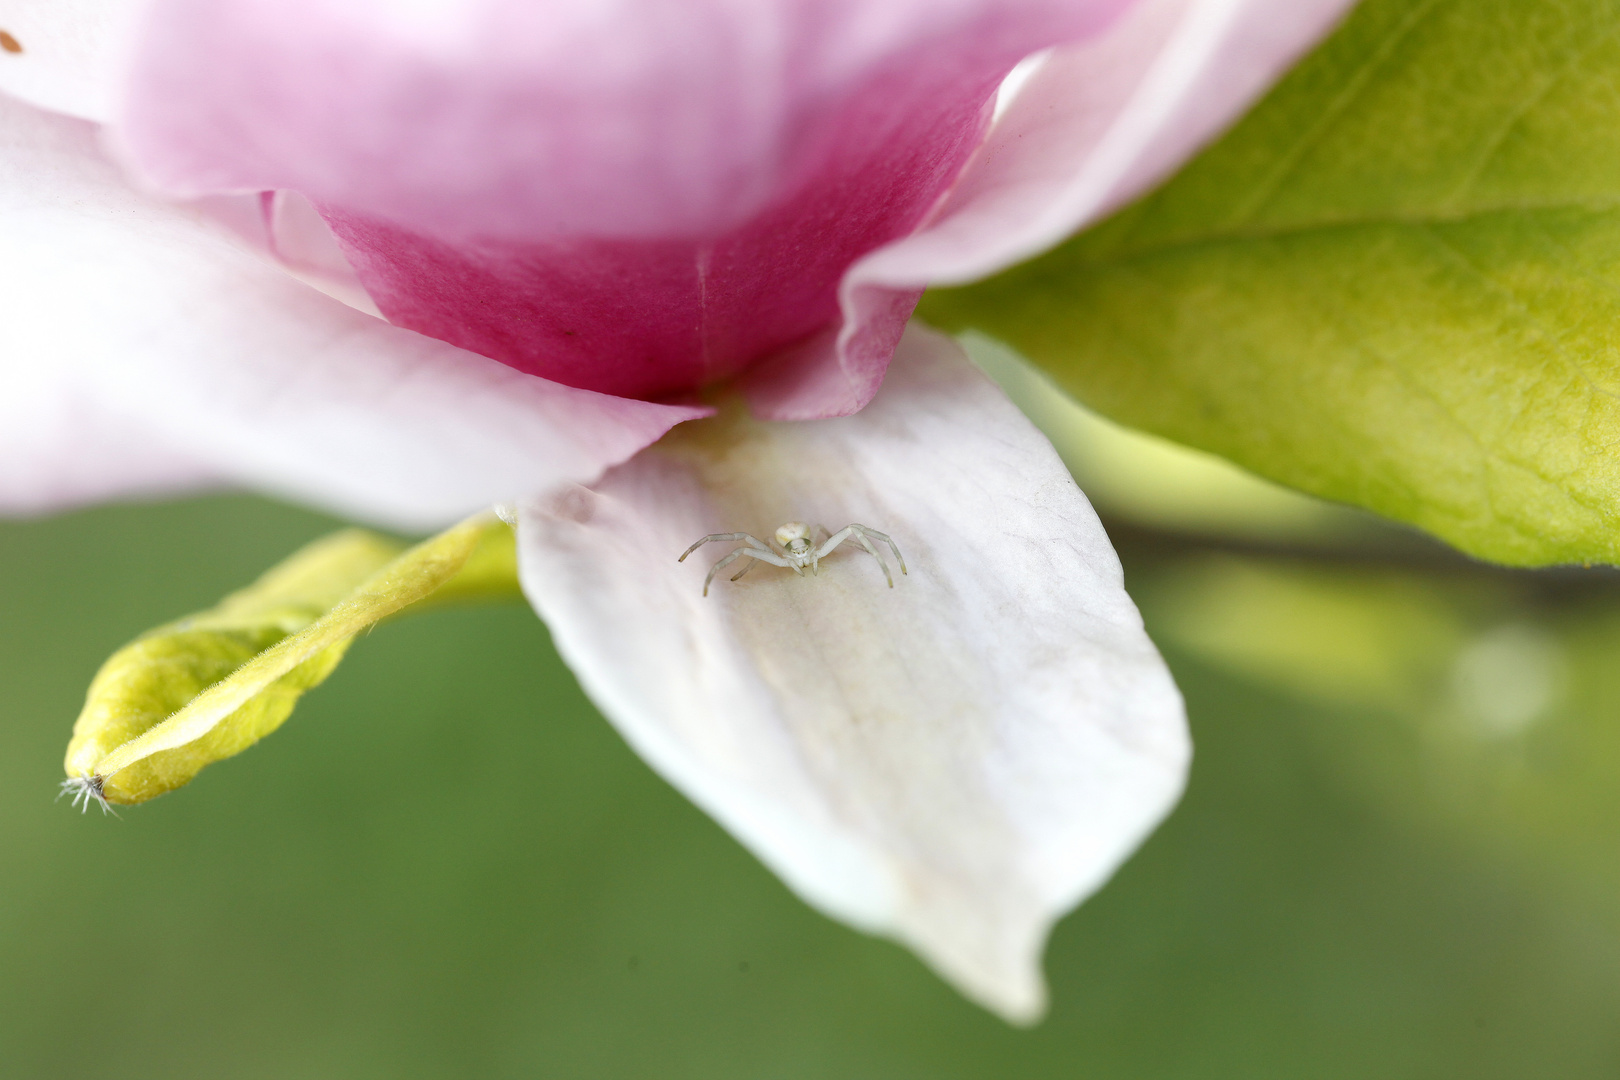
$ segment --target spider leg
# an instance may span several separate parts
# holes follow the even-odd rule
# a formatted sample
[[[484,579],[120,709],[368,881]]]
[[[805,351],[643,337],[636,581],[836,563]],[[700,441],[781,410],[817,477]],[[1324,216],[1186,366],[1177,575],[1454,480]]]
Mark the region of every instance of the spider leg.
[[[770,542],[770,546],[765,549],[775,557],[769,561],[776,565],[790,569],[800,576],[804,576],[804,569],[794,556],[773,537]]]
[[[745,563],[744,568],[736,574],[731,576],[729,580],[733,582],[737,581],[749,572],[754,566],[758,565],[758,560],[751,560]]]
[[[887,544],[895,555],[899,564],[902,574],[908,574],[903,557],[894,541],[887,535],[874,529],[861,525],[853,524],[849,527],[858,532],[877,539]]]
[[[740,557],[747,556],[752,559],[771,563],[780,566],[788,567],[792,565],[768,550],[759,550],[749,547],[739,547],[723,557],[714,564],[705,579],[703,591],[705,597],[713,579],[719,571]],[[741,577],[746,569],[736,577]]]
[[[717,542],[746,541],[757,547],[769,549],[758,539],[747,533],[719,533],[707,535],[692,545],[678,558],[677,562],[682,562],[698,548],[709,542]]]
[[[817,558],[827,555],[849,537],[854,536],[864,549],[877,560],[884,573],[890,587],[893,587],[892,576],[885,561],[865,535],[866,531],[862,526],[851,524],[829,538],[816,553]]]
[[[828,555],[852,534],[852,530],[848,527],[831,535],[815,550],[814,555],[817,560]]]
[[[821,551],[812,549],[812,562],[814,573],[819,574],[819,562]],[[831,531],[825,525],[819,524],[815,527],[824,535],[824,538],[831,536]],[[811,540],[814,541],[814,535]]]
[[[710,585],[713,579],[719,571],[740,557],[749,552],[749,548],[738,548],[723,557],[712,566],[705,579],[702,595],[706,597]]]
[[[855,536],[861,546],[877,560],[884,573],[889,589],[894,587],[892,576],[886,562],[864,533],[857,531]]]

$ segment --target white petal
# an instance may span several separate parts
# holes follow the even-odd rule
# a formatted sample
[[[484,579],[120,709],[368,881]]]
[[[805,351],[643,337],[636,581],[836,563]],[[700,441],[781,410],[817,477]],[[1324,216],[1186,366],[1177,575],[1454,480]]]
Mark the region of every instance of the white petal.
[[[811,903],[858,926],[902,939],[968,995],[1014,1020],[1033,1020],[1045,1005],[1039,954],[1053,919],[1101,885],[1175,803],[1190,756],[1181,700],[1122,585],[1120,566],[1095,515],[1047,442],[947,338],[913,326],[873,404],[855,417],[787,424],[750,421],[741,409],[683,428],[588,488],[572,487],[529,502],[519,520],[520,559],[525,588],[592,698],[654,767],[725,825]],[[890,533],[911,570],[889,590],[874,559],[851,542],[830,555],[817,578],[762,564],[735,585],[721,576],[705,599],[700,591],[707,567],[731,545],[705,548],[681,565],[675,557],[698,536],[724,530],[763,536],[794,518],[838,529],[852,520]]]
[[[0,92],[57,112],[105,123],[112,116],[125,57],[124,53],[147,0],[5,0],[0,5],[0,27],[19,48],[0,51]]]
[[[114,493],[123,482],[136,489],[165,488],[216,476],[390,523],[424,527],[562,480],[589,481],[700,410],[631,401],[563,387],[377,320],[324,296],[232,243],[197,216],[137,194],[99,154],[93,126],[0,99],[0,319],[6,342],[0,357],[0,395],[8,421],[0,429],[0,509],[41,509]]]
[[[9,349],[0,354],[0,513],[29,514],[116,498],[179,494],[225,485],[225,479],[206,462],[166,442],[162,434],[110,406],[100,389],[78,383],[69,373],[23,368]]]
[[[1054,51],[1023,83],[929,227],[872,253],[850,269],[841,285],[844,349],[868,321],[879,319],[896,292],[976,280],[1036,255],[1133,198],[1164,177],[1244,111],[1304,51],[1326,33],[1355,0],[1143,0],[1100,37]]]

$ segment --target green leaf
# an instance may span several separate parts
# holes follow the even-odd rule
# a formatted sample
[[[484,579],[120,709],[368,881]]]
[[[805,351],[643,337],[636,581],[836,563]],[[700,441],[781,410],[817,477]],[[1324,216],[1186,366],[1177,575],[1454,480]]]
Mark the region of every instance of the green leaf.
[[[983,284],[927,295],[921,310],[935,324],[978,328],[1018,348],[1084,403],[1118,420],[1224,456],[1282,483],[1413,523],[1475,555],[1516,565],[1620,560],[1620,160],[1620,3],[1597,0],[1368,0],[1241,123],[1157,192],[1043,257]]]
[[[452,602],[510,594],[516,581],[512,531],[490,515],[479,515],[409,550],[404,543],[358,529],[344,530],[310,544],[215,607],[152,630],[112,655],[93,679],[66,754],[66,786],[78,799],[127,804],[142,802],[188,783],[204,766],[241,752],[285,722],[303,693],[323,681],[340,662],[356,634],[411,605]]]

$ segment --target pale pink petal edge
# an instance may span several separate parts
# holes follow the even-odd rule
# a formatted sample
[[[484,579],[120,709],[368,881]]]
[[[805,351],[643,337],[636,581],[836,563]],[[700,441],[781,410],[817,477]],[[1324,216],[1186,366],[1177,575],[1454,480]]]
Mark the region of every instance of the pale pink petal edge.
[[[0,509],[31,513],[117,495],[162,492],[215,481],[237,484],[392,525],[429,529],[481,508],[565,481],[588,482],[706,408],[633,401],[560,386],[378,320],[322,295],[236,244],[199,215],[136,192],[98,150],[95,126],[0,98],[0,313],[8,332],[0,369],[5,412],[28,421],[0,427]]]
[[[924,287],[976,281],[1040,253],[1158,183],[1250,106],[1297,58],[1331,29],[1355,0],[1144,0],[1096,39],[1056,50],[1031,74],[1020,72],[1020,90],[927,226],[858,260],[845,275],[840,287],[842,330],[794,353],[768,361],[746,381],[751,405],[764,418],[791,420],[846,415],[863,407],[875,393],[905,319]]]

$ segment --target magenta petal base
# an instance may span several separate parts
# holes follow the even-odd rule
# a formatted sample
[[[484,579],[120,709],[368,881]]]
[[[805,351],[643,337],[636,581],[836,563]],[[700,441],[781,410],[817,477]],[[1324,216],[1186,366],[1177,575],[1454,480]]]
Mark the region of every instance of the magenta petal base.
[[[1006,72],[1033,50],[1099,33],[1131,0],[629,0],[607,5],[576,0],[472,0],[426,5],[366,0],[150,0],[118,129],[123,149],[155,185],[176,195],[289,189],[308,197],[328,218],[367,289],[390,321],[573,387],[650,400],[690,394],[839,323],[839,281],[857,259],[912,232],[935,211],[984,137],[989,103]],[[778,402],[777,414],[848,412],[870,397],[898,334],[879,326],[853,351],[848,333],[814,395]]]
[[[889,140],[861,161],[835,154],[824,170],[792,198],[714,240],[631,240],[575,239],[521,243],[466,240],[450,243],[353,213],[328,207],[327,216],[368,291],[391,321],[569,386],[643,399],[667,398],[736,375],[751,363],[803,341],[838,319],[838,284],[848,266],[862,255],[913,230],[950,184],[980,139],[993,78],[976,83],[921,130]],[[872,390],[899,337],[898,322],[884,337]],[[852,411],[842,404],[817,415]]]

